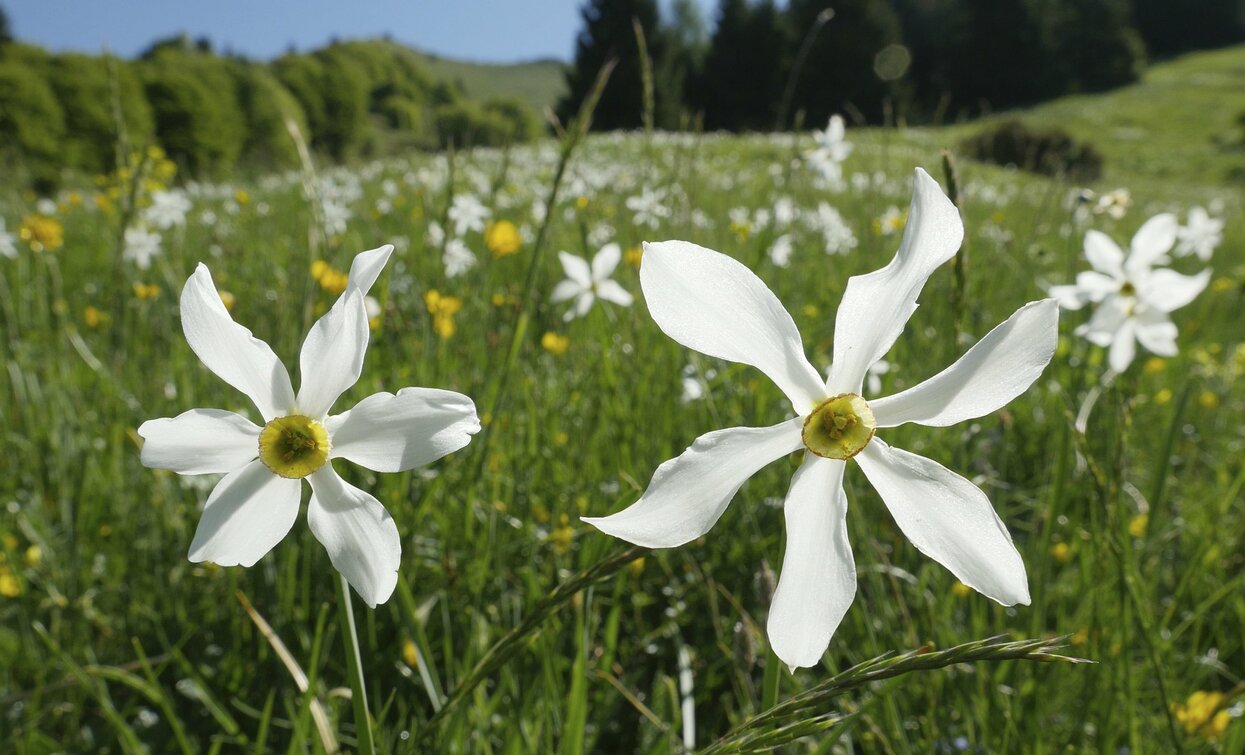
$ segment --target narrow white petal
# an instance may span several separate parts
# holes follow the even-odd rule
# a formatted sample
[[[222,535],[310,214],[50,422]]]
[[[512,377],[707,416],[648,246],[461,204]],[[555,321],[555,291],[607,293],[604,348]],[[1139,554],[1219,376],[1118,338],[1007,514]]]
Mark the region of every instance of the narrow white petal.
[[[1179,222],[1175,215],[1170,213],[1163,213],[1148,219],[1136,233],[1131,241],[1129,254],[1124,264],[1125,269],[1133,272],[1148,270],[1151,265],[1165,257],[1175,244],[1179,227]]]
[[[1110,344],[1116,334],[1130,316],[1130,311],[1135,304],[1132,299],[1118,296],[1110,296],[1098,305],[1089,321],[1077,329],[1077,333],[1084,336],[1093,343],[1100,346],[1106,346]]]
[[[1058,338],[1058,305],[1053,298],[1027,304],[990,332],[953,364],[935,376],[901,393],[869,402],[879,427],[892,427],[909,422],[932,426],[945,426],[988,414],[1004,406],[1025,391],[1040,375],[1054,354]]]
[[[568,279],[580,284],[584,288],[590,287],[592,282],[591,270],[588,262],[582,258],[565,252],[559,252],[559,258],[566,274]]]
[[[1083,271],[1077,275],[1076,285],[1090,301],[1096,302],[1101,301],[1108,296],[1116,293],[1121,289],[1122,280],[1094,271]]]
[[[826,396],[821,377],[805,357],[800,337],[792,318],[770,289],[748,267],[725,255],[681,240],[645,244],[640,273],[641,285],[650,314],[666,334],[683,345],[707,355],[756,367],[772,379],[790,400],[797,414],[806,415]]]
[[[1136,328],[1136,338],[1148,351],[1154,354],[1168,357],[1176,355],[1178,351],[1176,343],[1177,329],[1164,313],[1153,312],[1140,319]]]
[[[445,390],[411,387],[402,389],[396,394],[381,392],[365,398],[349,411],[329,418],[325,424],[332,441],[331,458],[343,458],[378,472],[399,472],[428,464],[467,445],[473,435],[481,429],[473,401],[465,395]]]
[[[207,561],[223,566],[252,566],[286,536],[297,518],[301,494],[301,481],[277,477],[259,461],[255,460],[229,474],[218,483],[207,500],[189,551],[189,560],[196,563]]]
[[[591,309],[595,300],[595,295],[590,291],[585,291],[579,295],[571,308],[564,314],[564,321],[568,322],[574,319],[585,316]]]
[[[1077,285],[1056,285],[1049,288],[1048,294],[1055,299],[1061,308],[1068,310],[1081,310],[1089,300],[1089,294]]]
[[[182,324],[187,342],[206,367],[227,383],[245,394],[253,401],[265,420],[283,415],[295,405],[294,394],[287,371],[268,344],[254,337],[251,331],[233,321],[221,300],[207,267],[200,263],[185,285],[180,300]]]
[[[621,260],[622,253],[620,245],[616,243],[609,243],[602,247],[594,257],[591,264],[591,276],[593,280],[599,283],[609,278]]]
[[[867,368],[885,355],[898,337],[917,306],[916,301],[926,281],[938,267],[954,256],[963,239],[963,224],[958,210],[945,195],[939,185],[922,169],[916,168],[914,190],[904,235],[896,255],[887,266],[871,273],[850,278],[837,313],[831,379],[826,387],[831,395],[848,392],[860,394]]]
[[[1108,354],[1108,362],[1112,370],[1117,373],[1123,373],[1131,364],[1136,354],[1136,322],[1131,319],[1126,319],[1121,324],[1119,328],[1115,333],[1111,341]]]
[[[644,547],[655,548],[677,547],[704,535],[720,517],[740,487],[756,472],[773,461],[802,447],[801,433],[802,419],[797,417],[774,426],[762,428],[739,427],[714,431],[701,436],[679,457],[666,461],[656,470],[648,488],[638,501],[622,511],[606,517],[582,519],[603,532]]]
[[[1162,312],[1168,313],[1185,306],[1193,301],[1209,284],[1212,272],[1207,269],[1195,275],[1184,275],[1168,269],[1158,269],[1147,276],[1138,293],[1139,297],[1149,305]]]
[[[144,439],[140,461],[149,468],[164,469],[187,475],[232,472],[258,456],[258,439],[261,429],[242,416],[231,412],[211,409],[192,409],[174,418],[163,418],[146,421],[138,429],[138,435]]]
[[[335,472],[329,463],[309,476],[313,492],[308,508],[308,524],[313,534],[327,550],[334,568],[344,577],[368,606],[374,608],[388,600],[396,586],[401,553],[401,542],[395,522],[383,506],[374,496],[347,483]]]
[[[628,292],[619,284],[612,280],[605,280],[597,283],[597,296],[602,299],[623,306],[630,306],[633,302],[633,296]]]
[[[361,289],[348,288],[331,309],[314,324],[303,344],[300,356],[300,370],[301,384],[297,401],[299,412],[315,419],[323,418],[340,395],[354,385],[360,376],[369,338],[369,325]]]
[[[1123,277],[1123,268],[1124,254],[1116,242],[1104,233],[1096,230],[1091,230],[1086,233],[1084,244],[1084,252],[1087,259],[1094,270],[1109,277],[1117,279]]]
[[[856,571],[846,528],[847,498],[841,485],[846,465],[843,461],[823,459],[807,452],[804,462],[794,475],[784,505],[785,526],[787,535],[786,548],[779,581],[768,616],[767,633],[775,654],[791,668],[816,666],[834,633],[852,602],[856,591]]]
[[[385,266],[394,249],[393,245],[384,245],[384,246],[357,254],[352,263],[348,277],[348,287],[357,288],[364,296],[368,293]]]
[[[585,288],[582,284],[569,279],[565,279],[557,284],[552,292],[551,299],[552,303],[559,303],[573,298],[578,296],[584,292]]]
[[[1029,604],[1030,598],[1024,564],[1005,526],[998,517],[986,495],[971,482],[929,459],[891,447],[875,437],[855,458],[905,535],[921,552],[946,567],[963,583],[1003,605]]]

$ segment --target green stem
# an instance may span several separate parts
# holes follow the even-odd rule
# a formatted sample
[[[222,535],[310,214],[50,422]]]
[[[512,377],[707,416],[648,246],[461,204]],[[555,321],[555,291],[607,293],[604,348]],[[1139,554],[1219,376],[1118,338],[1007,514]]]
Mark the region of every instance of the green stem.
[[[347,661],[347,667],[356,728],[357,750],[360,754],[375,755],[372,730],[362,669],[361,657],[356,626],[351,603],[349,584],[344,576],[339,575],[338,584],[338,613]]]

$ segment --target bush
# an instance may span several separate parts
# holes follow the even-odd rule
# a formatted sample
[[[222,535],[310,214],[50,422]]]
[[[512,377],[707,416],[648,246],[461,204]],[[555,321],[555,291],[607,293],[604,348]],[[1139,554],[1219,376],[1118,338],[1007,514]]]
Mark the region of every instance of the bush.
[[[1036,130],[1017,120],[1008,120],[962,142],[959,150],[968,158],[1005,166],[1013,166],[1031,172],[1047,175],[1062,175],[1082,181],[1092,181],[1102,176],[1103,157],[1093,146],[1076,140],[1061,129]]]
[[[233,78],[222,60],[197,53],[164,52],[141,64],[147,97],[152,109],[158,141],[172,159],[194,175],[210,174],[233,166],[241,153],[246,137],[246,118],[238,102]]]
[[[521,103],[508,99],[498,99],[480,105],[470,102],[463,102],[441,105],[434,109],[434,121],[439,144],[443,147],[499,146],[532,139],[540,132],[539,123],[529,108]]]
[[[64,114],[51,87],[32,67],[10,63],[0,64],[0,143],[5,151],[14,153],[5,157],[24,163],[34,179],[42,185],[53,185],[63,161],[61,142],[64,132]]]
[[[66,122],[63,164],[98,174],[110,173],[116,166],[118,127],[114,103],[119,106],[128,142],[134,147],[146,146],[153,137],[152,113],[144,94],[143,86],[130,64],[116,59],[104,59],[78,54],[66,54],[52,58],[48,68],[48,81],[64,111],[73,115]]]
[[[265,68],[238,62],[233,71],[237,88],[238,101],[246,117],[246,134],[240,156],[249,165],[257,165],[269,168],[295,166],[299,164],[297,148],[285,124],[286,118],[292,119],[306,139],[308,131],[307,120],[297,99]]]

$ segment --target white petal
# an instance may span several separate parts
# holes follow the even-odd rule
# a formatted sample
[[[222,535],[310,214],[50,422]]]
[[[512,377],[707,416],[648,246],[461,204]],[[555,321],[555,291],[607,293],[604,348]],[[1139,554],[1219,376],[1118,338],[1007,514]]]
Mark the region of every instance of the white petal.
[[[1168,269],[1157,269],[1147,276],[1138,294],[1140,299],[1162,312],[1171,312],[1192,302],[1208,286],[1211,276],[1211,271],[1207,269],[1195,275],[1183,275]]]
[[[1175,215],[1170,213],[1163,213],[1148,219],[1136,233],[1131,241],[1129,254],[1124,264],[1129,271],[1143,271],[1162,258],[1171,250],[1175,243],[1179,227],[1179,223]]]
[[[578,282],[568,279],[558,282],[552,293],[551,298],[552,303],[559,303],[575,297],[583,293],[585,287]]]
[[[739,427],[714,431],[701,436],[682,454],[658,467],[647,489],[640,499],[626,509],[607,517],[582,519],[603,532],[644,547],[655,548],[677,547],[704,535],[720,517],[740,487],[756,472],[773,461],[802,447],[801,433],[802,419],[797,417],[774,426],[763,428]]]
[[[945,195],[939,185],[923,169],[917,168],[912,199],[904,235],[896,255],[887,266],[871,273],[850,278],[837,314],[834,336],[834,349],[831,378],[827,386],[829,394],[859,393],[868,367],[885,355],[898,337],[916,307],[916,301],[926,281],[935,269],[954,256],[963,238],[963,224],[958,210]]]
[[[892,427],[909,422],[930,426],[946,426],[996,411],[1024,392],[1040,375],[1054,354],[1058,338],[1058,306],[1053,298],[1027,304],[991,331],[952,365],[933,377],[899,394],[869,402],[879,427]]]
[[[597,283],[597,296],[604,300],[612,302],[621,306],[630,306],[633,301],[632,295],[628,292],[619,284],[612,280],[605,280]]]
[[[609,243],[602,247],[594,257],[591,264],[591,279],[599,283],[609,278],[621,260],[622,251],[618,243]]]
[[[585,288],[590,287],[592,281],[591,270],[588,262],[582,258],[565,252],[559,252],[559,258],[566,274],[567,278],[578,283]]]
[[[1123,373],[1130,365],[1135,357],[1136,347],[1136,322],[1131,319],[1126,319],[1121,324],[1119,328],[1115,333],[1110,344],[1108,355],[1108,362],[1112,370],[1117,373]]]
[[[380,502],[372,495],[353,486],[341,479],[329,463],[309,476],[313,492],[308,508],[308,524],[313,534],[327,550],[334,568],[344,577],[369,607],[386,602],[395,588],[401,553],[401,542],[395,522]]]
[[[842,485],[846,463],[806,454],[804,462],[794,475],[784,506],[787,542],[778,585],[768,617],[767,634],[775,654],[791,668],[816,666],[853,600],[856,589],[856,571],[846,528],[847,500]]]
[[[1177,328],[1164,313],[1152,312],[1139,319],[1136,329],[1136,339],[1149,351],[1157,355],[1170,357],[1178,353],[1176,342]]]
[[[1099,346],[1105,346],[1109,345],[1119,330],[1128,319],[1130,310],[1136,303],[1129,297],[1110,296],[1098,305],[1089,321],[1077,329],[1078,334],[1085,335],[1087,339]]]
[[[1089,300],[1088,293],[1076,285],[1055,285],[1048,288],[1048,294],[1057,301],[1061,308],[1069,310],[1080,310]]]
[[[1025,568],[1006,528],[998,517],[986,495],[971,482],[929,459],[892,447],[875,438],[855,458],[907,538],[923,553],[947,568],[963,583],[1003,605],[1029,604],[1030,599]]]
[[[368,293],[383,269],[394,249],[393,245],[384,245],[384,246],[357,254],[352,263],[348,277],[348,287],[357,288],[364,296]]]
[[[252,566],[284,538],[297,518],[301,494],[301,482],[276,476],[259,461],[255,460],[229,474],[218,483],[207,500],[189,551],[189,560],[193,562],[209,561],[224,566]]]
[[[651,315],[665,333],[683,345],[707,355],[756,367],[774,381],[792,403],[797,414],[806,415],[826,396],[820,376],[805,357],[800,337],[792,318],[771,290],[748,268],[726,255],[683,241],[645,243],[640,272],[641,286]]]
[[[1098,302],[1110,295],[1118,292],[1122,285],[1121,280],[1112,277],[1095,271],[1083,271],[1077,275],[1076,285],[1084,294],[1089,301]]]
[[[348,412],[327,418],[326,424],[332,443],[330,458],[343,458],[378,472],[399,472],[428,464],[467,445],[473,435],[481,429],[473,401],[465,395],[445,390],[411,387],[402,389],[396,394],[381,392],[365,398]]]
[[[146,421],[138,428],[138,433],[144,440],[140,461],[149,468],[164,469],[187,475],[232,472],[258,456],[258,439],[261,429],[242,416],[231,412],[211,409],[192,409],[174,418],[163,418]]]
[[[590,291],[585,291],[579,295],[574,304],[565,314],[563,319],[568,322],[579,317],[583,317],[590,311],[595,301],[595,295]]]
[[[246,394],[256,405],[265,420],[286,414],[295,404],[294,394],[287,371],[268,344],[254,337],[249,330],[233,321],[221,300],[207,267],[200,263],[184,287],[180,301],[182,324],[188,344],[204,364],[225,382]]]
[[[303,344],[300,356],[300,375],[302,383],[298,395],[298,412],[315,419],[323,418],[340,395],[354,385],[360,376],[369,338],[368,319],[361,289],[348,288],[329,311],[314,324]]]
[[[1084,252],[1087,259],[1093,268],[1100,273],[1112,278],[1121,278],[1123,274],[1122,270],[1124,254],[1115,241],[1101,231],[1091,230],[1086,233],[1084,241]]]

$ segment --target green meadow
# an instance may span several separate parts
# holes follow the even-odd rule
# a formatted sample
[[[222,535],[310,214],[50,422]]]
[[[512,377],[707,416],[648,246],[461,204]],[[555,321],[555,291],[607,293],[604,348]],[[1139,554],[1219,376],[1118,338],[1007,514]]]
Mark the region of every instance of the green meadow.
[[[820,188],[803,162],[811,135],[593,135],[578,144],[559,175],[560,143],[430,154],[186,186],[192,206],[183,223],[161,231],[160,252],[145,270],[122,256],[125,232],[157,189],[176,183],[157,156],[137,155],[135,176],[85,177],[46,202],[10,187],[0,208],[9,233],[42,213],[64,236],[42,229],[0,262],[0,559],[0,738],[9,752],[354,752],[359,737],[333,567],[301,515],[290,534],[251,569],[190,563],[186,554],[214,478],[183,477],[141,466],[139,424],[201,406],[257,416],[249,401],[201,365],[181,333],[177,296],[198,262],[207,263],[236,320],[274,347],[298,385],[298,349],[312,323],[337,298],[336,279],[357,252],[392,242],[398,248],[372,292],[377,304],[362,378],[335,406],[410,385],[450,389],[473,397],[485,426],[467,447],[424,469],[384,475],[338,461],[336,471],[383,502],[398,524],[403,552],[397,592],[376,610],[352,604],[377,751],[527,753],[735,751],[928,753],[1245,751],[1245,327],[1245,200],[1232,168],[1244,167],[1245,49],[1236,48],[1154,65],[1139,84],[1103,95],[1063,99],[1017,115],[1038,125],[1062,125],[1106,155],[1105,179],[1091,186],[953,159],[966,239],[956,261],[933,274],[881,380],[884,396],[939,372],[1016,309],[1085,269],[1084,233],[1098,228],[1123,246],[1151,215],[1206,207],[1227,222],[1207,290],[1174,315],[1180,353],[1163,359],[1141,351],[1129,370],[1101,389],[1107,355],[1073,332],[1089,312],[1061,312],[1059,350],[1041,378],[1002,412],[951,427],[889,429],[886,441],[936,460],[980,485],[1011,532],[1027,568],[1033,604],[1006,609],[967,588],[908,542],[858,468],[847,471],[848,525],[860,579],[856,597],[819,667],[789,672],[768,649],[764,622],[784,553],[783,498],[800,454],[775,462],[749,481],[708,535],[676,550],[639,551],[579,521],[617,511],[639,498],[657,467],[715,428],[772,425],[791,415],[782,393],[757,370],[696,355],[662,334],[646,310],[638,276],[640,242],[682,238],[740,259],[768,284],[794,317],[813,365],[829,366],[836,309],[848,279],[887,264],[903,232],[881,218],[907,207],[918,165],[948,188],[942,153],[979,128],[851,129],[842,189]],[[549,295],[563,276],[558,251],[589,258],[611,241],[627,251],[613,278],[636,297],[630,308],[599,301],[585,317],[568,321]],[[479,227],[453,233],[452,202],[468,194],[523,236],[514,254],[495,254]],[[1075,200],[1079,189],[1130,191],[1131,204],[1119,219]],[[856,244],[830,255],[818,215],[822,202],[836,209]],[[475,254],[475,266],[450,278],[435,225]],[[782,267],[768,251],[783,233],[791,239],[790,263]],[[627,202],[657,191],[651,219]],[[778,200],[791,200],[794,220],[776,219]],[[1189,256],[1172,264],[1186,274],[1204,266]],[[875,657],[920,652],[856,669]]]

